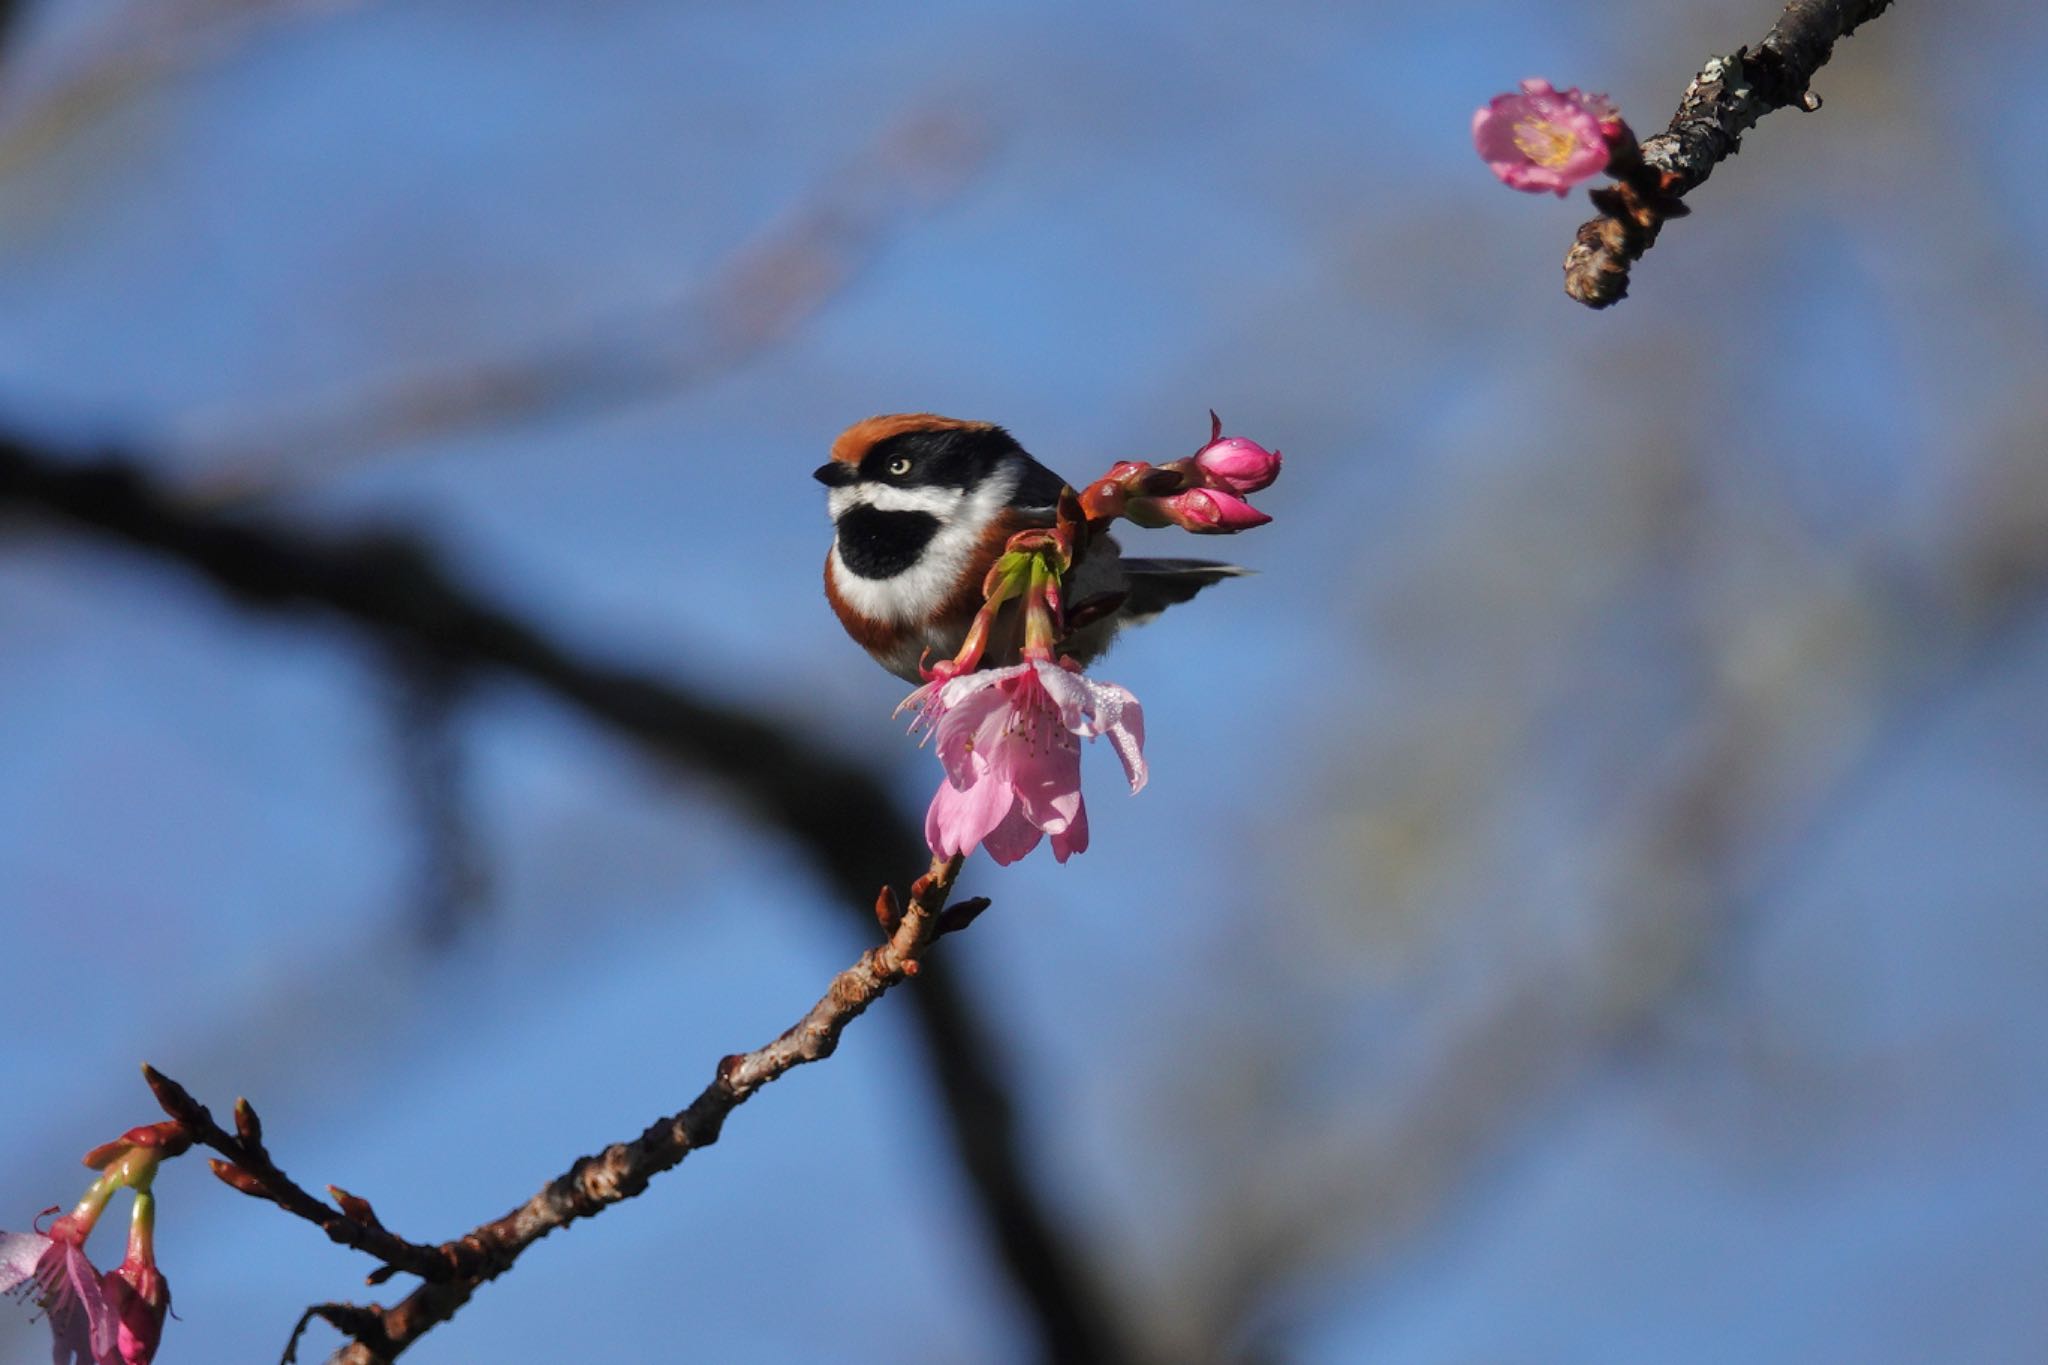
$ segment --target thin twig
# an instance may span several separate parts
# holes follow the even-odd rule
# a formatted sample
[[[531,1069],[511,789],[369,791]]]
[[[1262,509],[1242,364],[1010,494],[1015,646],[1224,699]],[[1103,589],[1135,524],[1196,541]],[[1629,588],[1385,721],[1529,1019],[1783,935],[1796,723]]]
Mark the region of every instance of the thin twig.
[[[1666,219],[1683,214],[1682,198],[1708,178],[1717,164],[1738,152],[1741,136],[1766,114],[1789,105],[1816,111],[1821,102],[1808,88],[1813,77],[1830,58],[1836,41],[1888,8],[1892,0],[1793,0],[1758,47],[1711,58],[1689,85],[1666,131],[1641,143],[1640,157],[1627,157],[1613,168],[1617,182],[1591,194],[1600,215],[1581,226],[1564,262],[1566,294],[1594,308],[1605,308],[1626,296],[1631,266],[1653,245]]]
[[[193,1142],[221,1153],[227,1159],[210,1162],[220,1180],[243,1193],[272,1202],[283,1210],[321,1227],[333,1241],[367,1253],[397,1271],[406,1271],[430,1280],[446,1279],[458,1273],[460,1262],[444,1249],[410,1242],[386,1230],[366,1200],[330,1186],[340,1210],[319,1201],[287,1176],[272,1159],[263,1140],[261,1122],[247,1100],[236,1101],[236,1132],[230,1133],[215,1121],[210,1111],[177,1082],[145,1064],[143,1076],[167,1115],[178,1122]]]
[[[712,1082],[684,1110],[654,1122],[637,1137],[581,1159],[520,1206],[439,1249],[466,1266],[461,1278],[423,1284],[393,1307],[324,1304],[308,1310],[356,1338],[329,1358],[329,1365],[388,1365],[432,1328],[457,1313],[480,1285],[507,1271],[526,1249],[552,1232],[641,1193],[656,1176],[679,1165],[690,1153],[717,1142],[727,1116],[761,1089],[794,1068],[831,1056],[845,1028],[892,987],[919,972],[922,956],[942,930],[942,909],[962,863],[959,857],[934,860],[929,871],[914,884],[893,934],[835,977],[822,997],[798,1022],[764,1047],[721,1059]]]

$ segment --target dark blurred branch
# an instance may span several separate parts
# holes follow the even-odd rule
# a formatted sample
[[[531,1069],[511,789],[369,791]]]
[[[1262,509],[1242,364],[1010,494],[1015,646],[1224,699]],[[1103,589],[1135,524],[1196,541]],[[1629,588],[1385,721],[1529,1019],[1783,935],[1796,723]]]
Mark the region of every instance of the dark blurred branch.
[[[328,611],[388,642],[436,652],[464,669],[495,669],[526,679],[672,767],[719,781],[755,817],[782,830],[803,849],[838,896],[858,904],[897,869],[924,857],[923,840],[880,783],[815,735],[694,694],[672,681],[586,658],[456,583],[428,544],[392,531],[323,532],[201,505],[160,485],[136,463],[117,457],[72,461],[0,432],[0,507],[47,517],[179,562],[251,608]],[[1020,1151],[1014,1116],[991,1030],[948,976],[927,971],[910,1000],[953,1140],[1001,1265],[1028,1307],[1048,1361],[1110,1361],[1130,1358],[1086,1263],[1057,1229]]]
[[[393,385],[350,390],[304,410],[264,413],[202,428],[182,441],[206,452],[208,493],[246,498],[306,470],[331,471],[339,462],[362,461],[407,443],[667,395],[732,371],[781,342],[833,300],[920,216],[953,198],[989,156],[991,141],[984,116],[970,106],[940,104],[906,114],[795,209],[710,271],[707,284],[623,315],[592,320],[506,359],[414,376]]]
[[[115,457],[73,462],[0,434],[0,504],[55,515],[82,530],[123,541],[194,569],[246,606],[272,610],[316,608],[334,612],[388,644],[440,654],[453,667],[499,669],[530,681],[666,761],[723,783],[756,816],[792,835],[839,889],[872,888],[919,851],[922,841],[875,778],[815,737],[700,696],[654,676],[589,660],[456,582],[427,542],[390,529],[329,532],[206,508],[166,489],[138,464]]]
[[[25,9],[25,5],[19,0],[0,0],[0,56],[4,56],[5,50]]]
[[[419,861],[414,921],[422,945],[430,949],[446,948],[456,942],[465,927],[482,914],[490,880],[481,848],[472,834],[466,797],[459,711],[467,692],[468,672],[441,654],[404,649],[392,651],[389,663],[394,759],[401,771],[409,803],[407,825],[418,841]]]
[[[1654,243],[1666,219],[1683,213],[1682,197],[1707,180],[1716,165],[1739,150],[1741,135],[1772,111],[1793,105],[1812,112],[1821,104],[1808,88],[1814,75],[1830,59],[1835,42],[1890,7],[1891,0],[1793,0],[1759,46],[1710,59],[1688,87],[1666,131],[1642,143],[1640,160],[1631,158],[1616,167],[1617,183],[1591,194],[1600,215],[1581,226],[1564,262],[1567,295],[1596,309],[1609,306],[1627,295],[1630,268]]]

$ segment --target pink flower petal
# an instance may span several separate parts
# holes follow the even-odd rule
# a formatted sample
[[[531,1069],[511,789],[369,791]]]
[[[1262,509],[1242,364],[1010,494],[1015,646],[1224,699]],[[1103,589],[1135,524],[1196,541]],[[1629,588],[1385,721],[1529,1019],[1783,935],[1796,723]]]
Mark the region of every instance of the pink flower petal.
[[[1051,845],[1056,861],[1064,863],[1071,855],[1087,851],[1089,843],[1089,826],[1084,803],[1078,802],[1072,820],[1064,830],[1051,834]]]
[[[77,1243],[65,1243],[66,1275],[78,1309],[86,1320],[91,1351],[95,1357],[101,1357],[115,1350],[118,1321],[104,1294],[101,1276]]]
[[[1010,785],[1025,816],[1032,824],[1048,833],[1058,833],[1066,829],[1078,810],[1081,802],[1078,746],[1067,736],[1065,741],[1042,754],[1029,757],[1011,774]]]
[[[118,1323],[106,1302],[100,1276],[76,1241],[36,1237],[40,1250],[28,1280],[15,1280],[9,1287],[17,1293],[33,1293],[52,1337],[53,1361],[60,1365],[121,1365],[116,1356]],[[9,1278],[24,1248],[16,1237],[7,1238],[6,1253]]]
[[[1585,94],[1574,88],[1559,93],[1546,80],[1524,80],[1520,93],[1496,96],[1474,115],[1472,132],[1475,149],[1496,176],[1512,188],[1529,192],[1551,191],[1562,197],[1574,185],[1604,170],[1611,155],[1610,140],[1626,131],[1611,103],[1602,96]]]
[[[1015,798],[1009,783],[985,777],[964,790],[954,787],[950,780],[941,782],[928,809],[925,826],[926,842],[936,856],[947,857],[968,853],[1010,814]]]
[[[1124,767],[1132,794],[1143,789],[1148,779],[1148,768],[1143,755],[1144,727],[1142,707],[1131,692],[1115,684],[1095,684],[1097,724],[1099,733],[1108,738]]]
[[[996,688],[1015,677],[1029,666],[1021,664],[999,669],[979,670],[959,675],[946,683],[939,690],[937,695],[940,707],[949,710],[960,705],[970,696],[991,688]]]
[[[1005,819],[991,831],[982,842],[982,846],[998,865],[1006,866],[1019,860],[1036,847],[1042,837],[1041,831],[1026,818],[1020,808],[1013,808]]]
[[[27,1284],[36,1277],[38,1263],[52,1243],[50,1239],[39,1234],[0,1233],[0,1293],[11,1292]]]
[[[1091,684],[1084,676],[1053,663],[1042,662],[1037,665],[1037,680],[1059,713],[1060,725],[1074,734],[1091,737],[1093,733],[1088,717],[1091,700]]]
[[[1008,712],[1008,701],[1003,691],[997,688],[986,688],[967,693],[959,704],[945,711],[935,726],[936,751],[949,781],[957,788],[965,790],[989,767]]]

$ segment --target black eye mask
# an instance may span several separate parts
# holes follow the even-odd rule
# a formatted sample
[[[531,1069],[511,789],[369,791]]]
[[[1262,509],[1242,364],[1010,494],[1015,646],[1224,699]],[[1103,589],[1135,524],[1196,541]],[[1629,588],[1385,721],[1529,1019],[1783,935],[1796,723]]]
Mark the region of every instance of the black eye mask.
[[[937,487],[967,490],[977,486],[1004,457],[1018,448],[1008,434],[995,429],[945,429],[909,431],[877,443],[860,462],[859,479],[904,488]],[[902,474],[891,473],[890,466],[901,459],[908,459],[911,467]]]

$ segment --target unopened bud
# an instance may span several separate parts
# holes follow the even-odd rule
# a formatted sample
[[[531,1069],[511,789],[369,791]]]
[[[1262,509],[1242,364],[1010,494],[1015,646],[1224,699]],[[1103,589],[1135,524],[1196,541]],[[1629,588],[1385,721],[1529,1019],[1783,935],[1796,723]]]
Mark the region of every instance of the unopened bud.
[[[902,914],[902,904],[893,887],[883,886],[878,894],[874,907],[877,921],[885,934],[893,935],[901,920]]]
[[[245,1141],[251,1144],[260,1146],[262,1141],[262,1122],[253,1107],[245,1098],[237,1098],[234,1109],[234,1116],[237,1133]]]
[[[1240,436],[1213,441],[1195,456],[1195,464],[1210,485],[1238,494],[1255,492],[1268,486],[1279,476],[1282,456]]]
[[[382,1226],[369,1201],[331,1184],[326,1188],[345,1216],[356,1222],[372,1227]]]
[[[209,1159],[209,1165],[215,1175],[225,1183],[245,1194],[261,1198],[270,1198],[269,1193],[263,1181],[251,1172],[230,1162],[217,1158]]]
[[[149,1365],[157,1350],[171,1303],[167,1281],[154,1264],[139,1264],[132,1258],[105,1275],[102,1284],[105,1299],[115,1318],[115,1355],[98,1357],[124,1365]]]
[[[1164,501],[1162,507],[1168,519],[1191,532],[1207,534],[1233,533],[1268,523],[1273,519],[1230,492],[1212,488],[1201,488],[1187,491]]]

